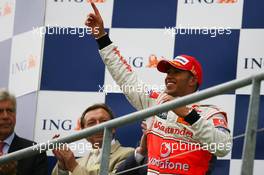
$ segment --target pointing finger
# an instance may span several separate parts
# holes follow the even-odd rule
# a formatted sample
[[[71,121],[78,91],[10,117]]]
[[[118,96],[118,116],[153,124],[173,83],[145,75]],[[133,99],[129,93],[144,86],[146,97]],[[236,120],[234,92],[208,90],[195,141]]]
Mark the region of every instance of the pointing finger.
[[[100,15],[99,11],[94,3],[92,1],[91,5],[96,15]]]

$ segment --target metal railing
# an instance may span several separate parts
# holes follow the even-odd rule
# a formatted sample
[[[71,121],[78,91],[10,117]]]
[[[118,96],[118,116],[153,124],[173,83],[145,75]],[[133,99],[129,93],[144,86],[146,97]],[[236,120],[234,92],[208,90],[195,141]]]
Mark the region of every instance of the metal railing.
[[[54,145],[61,143],[68,143],[76,141],[85,138],[98,132],[104,129],[104,139],[102,149],[103,150],[100,168],[100,175],[108,174],[108,167],[110,151],[112,136],[111,129],[115,128],[141,120],[153,115],[170,110],[175,108],[193,103],[237,89],[248,85],[253,84],[248,113],[247,120],[246,134],[244,142],[242,160],[243,158],[241,174],[244,175],[249,175],[253,173],[254,158],[255,152],[256,139],[256,135],[258,119],[261,81],[264,80],[264,73],[260,73],[246,78],[234,80],[191,94],[166,103],[162,104],[139,111],[114,119],[89,128],[84,129],[78,132],[63,138],[59,138],[32,146],[0,157],[0,164],[9,161],[13,160],[17,160],[31,156],[48,150]]]

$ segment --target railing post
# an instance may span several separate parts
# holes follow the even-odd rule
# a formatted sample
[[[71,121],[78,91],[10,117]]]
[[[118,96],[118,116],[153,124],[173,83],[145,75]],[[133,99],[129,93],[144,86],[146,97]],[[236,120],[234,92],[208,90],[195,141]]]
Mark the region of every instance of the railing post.
[[[111,148],[112,134],[112,129],[110,128],[104,128],[104,135],[102,149],[100,169],[100,173],[98,174],[103,175],[108,175],[109,164],[109,160]]]
[[[248,111],[246,129],[246,133],[243,148],[242,160],[242,164],[241,175],[251,175],[253,174],[254,160],[255,156],[256,140],[256,136],[258,124],[259,109],[260,97],[260,90],[261,82],[255,78],[253,80],[252,92],[250,98],[249,106]]]

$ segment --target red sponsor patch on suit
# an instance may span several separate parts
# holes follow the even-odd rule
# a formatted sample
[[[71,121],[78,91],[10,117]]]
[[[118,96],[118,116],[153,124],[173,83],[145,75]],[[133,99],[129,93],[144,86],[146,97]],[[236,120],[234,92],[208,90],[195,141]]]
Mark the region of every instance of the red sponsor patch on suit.
[[[150,90],[149,95],[150,98],[157,99],[160,94],[159,93],[152,90]]]
[[[222,127],[227,128],[227,123],[225,119],[221,119],[218,118],[214,119],[213,118],[213,123],[215,127],[221,126]]]

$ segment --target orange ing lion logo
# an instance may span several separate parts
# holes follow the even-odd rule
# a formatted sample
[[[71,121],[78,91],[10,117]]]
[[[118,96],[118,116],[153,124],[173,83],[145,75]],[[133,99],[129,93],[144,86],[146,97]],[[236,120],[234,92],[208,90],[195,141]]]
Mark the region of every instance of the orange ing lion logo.
[[[80,121],[81,123],[80,119],[80,117],[77,121],[76,127],[73,129],[77,131],[80,130],[81,130],[81,125]]]
[[[165,58],[162,57],[158,59],[156,55],[152,54],[149,56],[149,62],[147,66],[145,67],[152,68],[156,68],[159,61]]]
[[[239,1],[237,0],[218,0],[218,3],[223,3],[221,4],[228,3],[235,3]]]
[[[35,68],[37,63],[36,64],[37,60],[36,62],[37,58],[37,57],[33,55],[30,55],[28,59],[28,68],[30,69],[31,68]]]
[[[0,16],[7,16],[11,14],[13,10],[12,9],[12,5],[10,3],[6,3],[2,8],[0,5]]]

